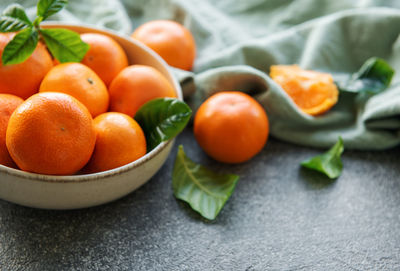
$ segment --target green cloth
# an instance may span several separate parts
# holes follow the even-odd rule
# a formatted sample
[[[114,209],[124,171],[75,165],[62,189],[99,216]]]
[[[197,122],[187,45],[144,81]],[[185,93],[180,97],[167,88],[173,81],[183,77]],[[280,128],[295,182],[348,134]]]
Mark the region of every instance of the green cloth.
[[[69,22],[89,24],[115,30],[123,34],[129,34],[139,25],[147,21],[157,19],[172,19],[184,24],[194,35],[198,49],[196,61],[193,72],[175,71],[180,80],[188,102],[195,108],[204,98],[218,91],[231,90],[240,90],[251,94],[265,107],[270,120],[270,131],[273,136],[283,140],[309,146],[324,147],[332,146],[340,135],[344,139],[346,148],[363,149],[386,149],[400,143],[400,1],[394,0],[373,1],[369,0],[350,1],[346,0],[248,0],[244,1],[230,0],[136,0],[115,1],[101,0],[70,0],[68,8],[52,19]],[[358,70],[365,60],[373,56],[381,57],[388,61],[397,72],[394,77],[390,89],[365,101],[356,101],[353,95],[340,95],[338,104],[326,114],[318,117],[312,117],[300,112],[283,90],[268,77],[269,67],[274,64],[298,64],[304,68],[325,71],[333,74],[334,78],[343,78]],[[29,14],[34,14],[34,0],[16,1],[29,8]],[[0,9],[15,1],[2,0]]]

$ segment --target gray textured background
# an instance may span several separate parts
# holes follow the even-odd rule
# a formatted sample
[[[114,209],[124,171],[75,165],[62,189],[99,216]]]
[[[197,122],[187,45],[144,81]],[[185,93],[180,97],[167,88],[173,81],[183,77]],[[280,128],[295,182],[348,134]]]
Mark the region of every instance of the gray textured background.
[[[69,211],[47,211],[22,207],[0,200],[0,270],[400,270],[400,185],[399,148],[384,152],[365,152],[345,151],[343,156],[344,172],[338,180],[331,182],[321,176],[299,168],[299,162],[321,151],[297,146],[270,139],[265,149],[250,162],[235,166],[219,164],[207,157],[196,144],[190,131],[186,130],[178,138],[170,157],[162,168],[147,184],[124,198],[109,204],[88,209]],[[183,144],[189,157],[218,171],[237,173],[241,178],[233,195],[215,221],[207,222],[181,202],[173,197],[171,186],[171,173],[178,144]]]

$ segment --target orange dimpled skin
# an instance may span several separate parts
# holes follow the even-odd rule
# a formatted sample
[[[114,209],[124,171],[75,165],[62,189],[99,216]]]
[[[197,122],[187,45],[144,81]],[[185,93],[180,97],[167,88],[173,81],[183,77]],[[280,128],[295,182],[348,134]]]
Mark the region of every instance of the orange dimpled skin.
[[[91,159],[83,171],[89,173],[99,172],[119,167],[134,161],[146,154],[146,141],[144,133],[138,123],[131,117],[125,114],[114,112],[108,112],[98,116],[94,120],[95,127],[97,136],[95,148]]]
[[[9,119],[11,115],[14,111],[23,101],[22,99],[14,95],[6,94],[0,94],[0,164],[10,167],[16,167],[16,165],[10,156],[6,146],[6,132],[8,124]]]
[[[146,23],[137,28],[132,34],[131,37],[143,43],[152,49],[157,53],[171,66],[185,70],[191,70],[196,56],[196,47],[194,39],[190,31],[180,24],[176,22],[168,20],[154,20]]]
[[[102,79],[104,83],[108,86],[116,75],[124,68],[128,66],[128,59],[125,52],[121,46],[112,38],[102,34],[92,33],[85,33],[81,35],[81,39],[85,42],[90,45],[90,48],[81,62],[92,69]]]
[[[158,71],[150,66],[140,65],[132,65],[122,70],[114,79],[109,87],[110,99],[110,111],[121,112],[133,117],[139,108],[145,103],[155,98],[170,97],[175,98],[176,94],[172,86],[166,78]]]
[[[273,80],[280,85],[285,92],[291,97],[296,105],[304,112],[312,116],[316,116],[324,113],[333,107],[338,102],[339,91],[334,83],[331,75],[327,73],[323,73],[315,71],[305,70],[296,65],[275,65],[270,67],[270,75]]]
[[[64,63],[53,67],[44,78],[40,86],[40,92],[60,92],[68,94],[77,99],[86,106],[93,117],[98,115],[107,111],[109,104],[109,95],[106,87],[104,83],[92,69],[80,63]]]
[[[55,175],[68,175],[76,173],[79,170],[89,161],[95,145],[96,135],[92,118],[86,107],[72,96],[63,93],[47,92],[33,95],[19,106],[10,117],[6,135],[6,142],[7,148],[11,156],[20,169],[30,172]]]
[[[6,93],[15,95],[25,99],[38,92],[40,83],[43,78],[52,67],[53,65],[52,59],[50,55],[43,44],[39,42],[36,48],[30,57],[25,61],[23,63],[4,66],[0,61],[0,93]],[[0,33],[0,56],[1,56],[5,47],[15,34],[13,33]]]
[[[194,121],[194,134],[197,141],[204,151],[215,160],[226,163],[239,163],[247,161],[257,154],[264,146],[267,140],[269,132],[269,124],[267,116],[264,110],[258,102],[248,95],[240,92],[220,92],[210,97],[201,105],[196,113]]]

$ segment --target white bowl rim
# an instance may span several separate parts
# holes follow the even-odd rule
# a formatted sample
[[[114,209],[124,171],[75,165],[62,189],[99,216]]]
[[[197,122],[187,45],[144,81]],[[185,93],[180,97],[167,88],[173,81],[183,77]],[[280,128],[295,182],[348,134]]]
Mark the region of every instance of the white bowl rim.
[[[152,150],[140,158],[130,163],[110,170],[88,174],[64,175],[50,175],[27,172],[22,170],[9,167],[0,164],[0,172],[34,181],[56,183],[76,183],[94,181],[107,177],[122,173],[138,167],[154,157],[175,140],[171,139],[161,143]],[[145,50],[160,62],[170,74],[174,88],[177,91],[178,99],[183,100],[182,90],[177,80],[172,74],[169,65],[156,53],[151,49],[140,42],[130,38],[124,34],[122,34],[112,30],[86,24],[68,23],[52,21],[42,23],[46,26],[69,27],[79,27],[89,31],[92,30],[100,32],[103,32],[118,36],[128,42],[131,42]]]

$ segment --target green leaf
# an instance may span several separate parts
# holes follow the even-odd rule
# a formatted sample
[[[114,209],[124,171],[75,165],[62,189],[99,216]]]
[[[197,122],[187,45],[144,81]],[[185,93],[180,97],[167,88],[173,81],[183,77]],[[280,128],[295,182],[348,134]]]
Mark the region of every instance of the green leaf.
[[[341,91],[357,93],[361,93],[376,94],[381,92],[387,88],[390,84],[392,78],[395,72],[393,68],[384,60],[380,58],[374,57],[367,60],[361,67],[358,72],[354,73],[348,81],[344,82],[337,82],[338,86]]]
[[[19,33],[15,35],[13,39],[6,45],[2,54],[2,61],[3,65],[16,64],[23,62],[32,54],[36,47],[38,42],[38,33],[36,29],[30,27],[20,31]]]
[[[169,98],[160,98],[149,101],[139,109],[135,115],[135,119],[140,125],[145,132],[148,150],[149,151],[156,147],[159,144],[176,136],[183,130],[190,119],[192,111],[186,103],[177,99]]]
[[[327,176],[332,179],[339,177],[342,171],[342,167],[343,167],[341,159],[341,155],[344,150],[343,140],[340,136],[337,143],[330,149],[325,153],[321,155],[318,155],[310,159],[304,161],[300,164],[304,167],[321,172]]]
[[[29,19],[26,14],[24,9],[21,5],[17,4],[12,4],[6,8],[0,16],[0,32],[15,32],[27,27],[31,27],[32,25],[31,21]]]
[[[66,6],[68,4],[68,0],[39,0],[38,4],[37,5],[37,16],[44,18],[42,19],[44,20],[50,16],[56,13]]]
[[[60,63],[71,62],[80,62],[83,58],[89,49],[89,45],[82,41],[79,34],[73,31],[65,29],[59,28],[54,28],[50,29],[40,29],[40,32],[48,48],[52,54]]]
[[[40,17],[36,17],[33,23],[34,27],[39,28],[40,28],[39,26],[42,21],[43,21],[43,17],[39,16]]]
[[[186,156],[182,144],[178,150],[173,170],[172,182],[173,190],[175,197],[188,203],[192,208],[194,210],[198,212],[204,217],[210,220],[214,220],[225,204],[233,192],[236,185],[239,179],[239,176],[232,174],[218,174],[192,161]]]

